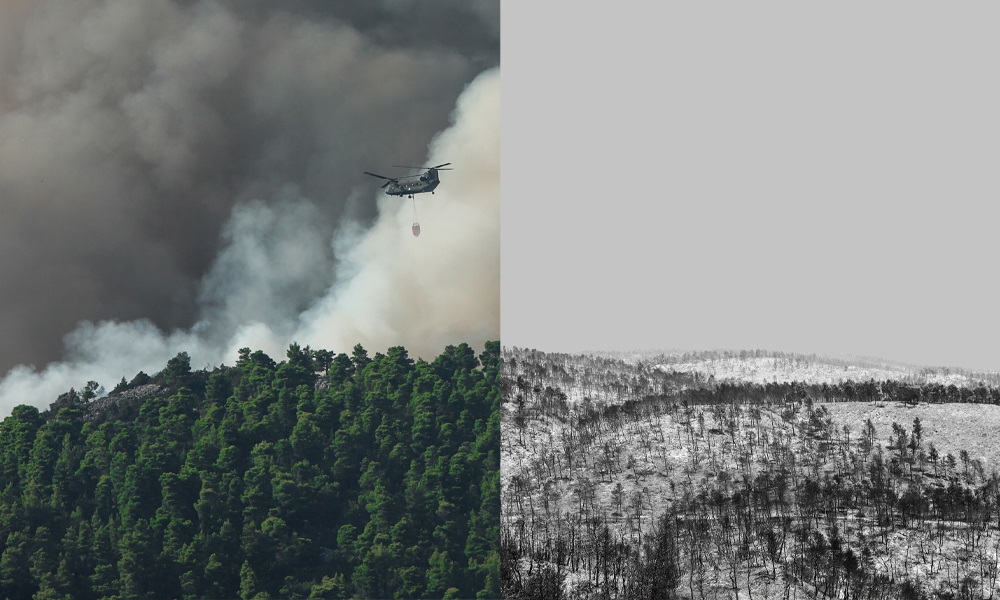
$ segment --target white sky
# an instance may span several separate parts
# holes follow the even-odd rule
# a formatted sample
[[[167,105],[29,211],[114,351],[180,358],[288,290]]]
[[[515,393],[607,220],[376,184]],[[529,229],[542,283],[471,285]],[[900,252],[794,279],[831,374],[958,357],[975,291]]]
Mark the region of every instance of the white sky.
[[[724,2],[574,3],[568,12],[555,3],[506,3],[502,15],[502,59],[505,77],[502,122],[502,344],[568,353],[579,350],[761,348],[784,351],[859,354],[928,365],[1000,370],[1000,277],[998,271],[1000,208],[1000,37],[995,36],[1000,6],[992,3],[868,2],[864,3]]]

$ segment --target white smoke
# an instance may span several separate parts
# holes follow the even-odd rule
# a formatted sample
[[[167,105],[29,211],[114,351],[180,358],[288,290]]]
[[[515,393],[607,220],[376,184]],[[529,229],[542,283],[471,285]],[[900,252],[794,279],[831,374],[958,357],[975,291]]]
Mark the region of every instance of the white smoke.
[[[95,380],[107,388],[142,371],[152,375],[180,352],[188,352],[194,369],[234,363],[240,348],[260,349],[280,361],[290,343],[348,353],[356,342],[375,352],[402,344],[415,357],[434,358],[446,345],[467,342],[477,348],[500,334],[500,71],[496,67],[475,78],[458,99],[450,127],[438,134],[430,145],[426,166],[451,162],[454,170],[440,172],[442,182],[434,194],[417,195],[414,201],[377,194],[378,218],[367,230],[356,223],[341,228],[332,240],[324,236],[315,204],[297,196],[294,189],[272,203],[252,202],[236,205],[223,232],[223,248],[199,287],[200,320],[192,329],[163,332],[147,320],[83,322],[65,338],[65,359],[40,369],[18,365],[0,382],[0,410],[5,416],[19,403],[45,408],[60,394]],[[423,229],[419,238],[410,235],[414,202]],[[162,164],[184,159],[181,152]]]
[[[374,199],[355,194],[365,171],[423,160],[431,136],[446,128],[458,94],[481,72],[499,63],[499,0],[385,3],[300,1],[279,4],[262,0],[0,0],[0,282],[0,378],[18,363],[41,366],[65,358],[63,337],[82,321],[147,319],[162,330],[189,329],[201,318],[217,323],[224,310],[208,310],[198,295],[212,285],[201,282],[227,240],[223,228],[239,209],[248,220],[256,211],[234,208],[255,199],[265,204],[305,202],[315,208],[316,221],[307,230],[320,239],[326,265],[312,258],[309,268],[325,273],[304,283],[305,290],[278,287],[293,294],[293,318],[330,285],[333,255],[329,241],[348,215],[370,225],[377,215]],[[273,315],[251,315],[271,324]],[[219,298],[201,299],[220,308]]]
[[[379,221],[359,239],[340,249],[349,279],[334,288],[311,309],[304,313],[295,338],[315,347],[343,347],[355,339],[364,339],[375,346],[384,347],[400,343],[425,356],[440,349],[447,340],[461,339],[477,343],[499,337],[500,265],[499,261],[500,149],[500,82],[499,69],[482,74],[459,98],[453,126],[432,140],[428,165],[452,162],[455,170],[440,172],[442,182],[435,194],[415,196],[414,201],[381,197]],[[410,228],[413,217],[413,201],[423,228],[420,238],[399,234]]]

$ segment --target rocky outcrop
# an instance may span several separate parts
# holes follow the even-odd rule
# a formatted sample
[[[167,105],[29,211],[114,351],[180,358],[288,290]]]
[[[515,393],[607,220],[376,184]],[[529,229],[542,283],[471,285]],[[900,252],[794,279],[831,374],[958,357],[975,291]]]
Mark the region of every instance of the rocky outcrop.
[[[85,409],[85,418],[93,420],[99,418],[120,417],[141,405],[143,401],[149,397],[163,392],[166,388],[153,382],[110,394],[104,397],[95,399],[88,404]]]

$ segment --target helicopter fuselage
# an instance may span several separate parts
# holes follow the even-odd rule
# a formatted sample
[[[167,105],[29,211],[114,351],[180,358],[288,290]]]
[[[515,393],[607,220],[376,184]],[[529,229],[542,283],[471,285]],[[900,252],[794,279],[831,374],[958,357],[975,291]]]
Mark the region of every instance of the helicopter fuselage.
[[[414,177],[408,181],[393,180],[385,187],[385,194],[393,196],[411,196],[418,193],[433,192],[440,182],[436,169],[431,169],[426,173],[418,177]]]
[[[385,192],[387,195],[404,196],[420,193],[431,192],[441,183],[435,179],[434,181],[419,181],[391,183],[386,187]]]
[[[363,173],[387,181],[382,186],[386,195],[395,196],[408,196],[412,198],[414,194],[429,192],[433,192],[440,183],[438,172],[443,167],[452,163],[446,163],[432,167],[404,167],[409,168],[427,169],[425,173],[392,178],[367,171]]]

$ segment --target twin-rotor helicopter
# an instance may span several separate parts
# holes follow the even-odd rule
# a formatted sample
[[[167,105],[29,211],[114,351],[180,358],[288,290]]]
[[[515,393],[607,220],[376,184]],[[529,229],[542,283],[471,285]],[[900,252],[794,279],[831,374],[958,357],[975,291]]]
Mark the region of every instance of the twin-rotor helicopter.
[[[393,178],[365,171],[363,173],[387,181],[380,188],[385,190],[385,195],[396,196],[407,196],[412,200],[415,194],[428,192],[433,193],[440,183],[438,171],[452,169],[443,168],[452,163],[445,163],[432,167],[409,167],[394,165],[396,167],[420,170],[425,172]],[[413,236],[418,236],[420,232],[420,227],[416,217],[416,208],[414,203],[414,221],[412,227]]]
[[[443,168],[452,163],[444,163],[434,167],[407,167],[396,165],[396,167],[422,170],[427,172],[392,178],[365,171],[365,174],[388,181],[381,186],[387,195],[406,196],[412,199],[414,194],[429,192],[433,192],[440,182],[438,174],[439,170],[452,170]]]

